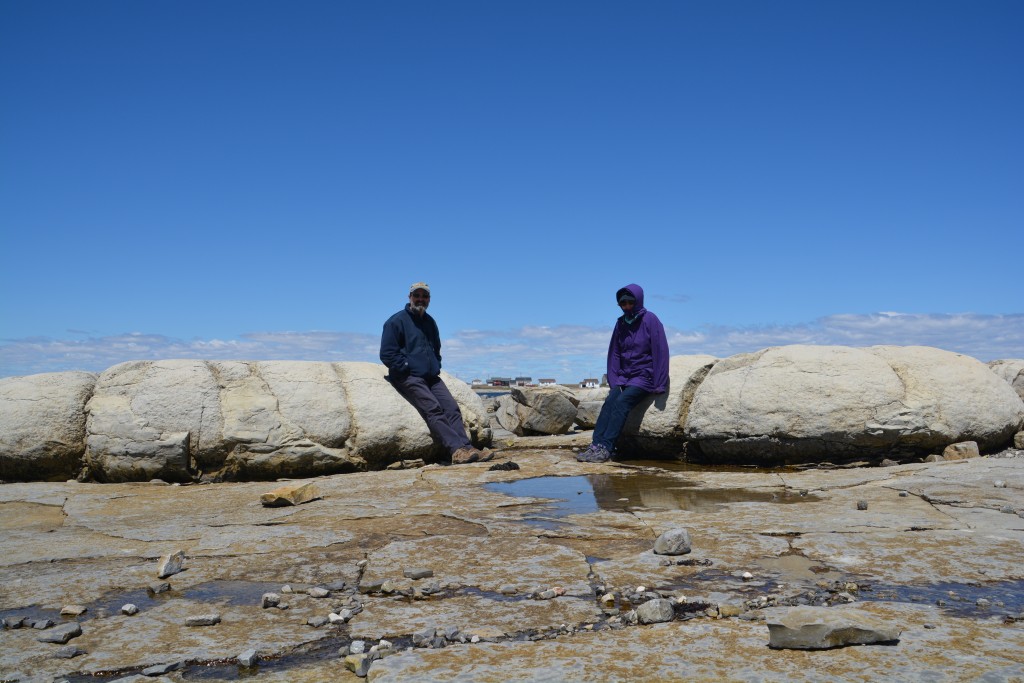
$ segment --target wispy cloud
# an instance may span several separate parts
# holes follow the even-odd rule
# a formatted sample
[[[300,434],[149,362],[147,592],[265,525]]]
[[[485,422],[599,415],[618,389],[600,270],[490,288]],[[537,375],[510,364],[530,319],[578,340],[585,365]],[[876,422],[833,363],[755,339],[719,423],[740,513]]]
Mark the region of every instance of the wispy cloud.
[[[690,330],[668,329],[670,349],[674,355],[704,353],[722,357],[783,344],[833,344],[864,346],[883,344],[934,346],[988,360],[1024,357],[1024,314],[996,315],[966,314],[911,314],[889,312],[866,315],[832,315],[806,324],[747,327],[709,326]],[[67,370],[99,371],[126,360],[181,358],[221,360],[264,360],[377,361],[379,338],[375,335],[334,331],[242,333],[237,339],[204,339],[182,340],[157,334],[135,333],[67,339],[27,338],[0,341],[0,376]],[[464,379],[522,375],[572,381],[603,374],[610,329],[565,325],[552,327],[528,326],[503,330],[461,329],[443,340],[443,367]]]
[[[686,303],[690,301],[691,297],[685,294],[676,294],[672,295],[658,294],[651,294],[646,298],[673,303]]]

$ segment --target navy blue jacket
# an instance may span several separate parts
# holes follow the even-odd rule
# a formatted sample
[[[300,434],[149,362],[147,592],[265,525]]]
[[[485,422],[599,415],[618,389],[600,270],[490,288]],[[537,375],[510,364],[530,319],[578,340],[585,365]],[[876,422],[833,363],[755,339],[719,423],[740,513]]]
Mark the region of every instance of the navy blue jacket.
[[[420,316],[412,313],[408,304],[405,308],[392,316],[384,324],[379,355],[381,360],[387,367],[391,375],[397,378],[403,378],[409,375],[425,378],[438,378],[441,370],[440,339],[438,328],[434,319],[427,312]]]

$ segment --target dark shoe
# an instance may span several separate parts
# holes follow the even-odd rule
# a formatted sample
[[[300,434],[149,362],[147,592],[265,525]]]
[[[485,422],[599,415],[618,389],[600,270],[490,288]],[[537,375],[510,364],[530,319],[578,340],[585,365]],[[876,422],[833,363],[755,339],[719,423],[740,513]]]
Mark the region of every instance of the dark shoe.
[[[592,444],[588,449],[576,455],[576,459],[580,462],[597,463],[602,463],[611,460],[612,454],[606,447],[600,445]]]

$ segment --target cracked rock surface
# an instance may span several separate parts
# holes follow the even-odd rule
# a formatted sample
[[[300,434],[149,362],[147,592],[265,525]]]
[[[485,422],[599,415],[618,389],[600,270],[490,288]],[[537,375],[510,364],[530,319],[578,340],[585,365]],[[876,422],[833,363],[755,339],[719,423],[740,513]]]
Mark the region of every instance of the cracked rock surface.
[[[315,477],[322,498],[294,507],[264,508],[259,497],[274,485],[253,482],[166,486],[147,484],[19,483],[0,485],[0,640],[0,680],[48,682],[103,674],[102,680],[128,680],[151,667],[181,664],[162,675],[165,681],[238,678],[238,653],[256,651],[256,664],[243,673],[263,681],[357,681],[338,651],[392,642],[381,656],[364,657],[366,680],[821,680],[825,678],[963,680],[1024,677],[1021,550],[1024,545],[1023,513],[1024,456],[858,469],[763,472],[712,471],[637,463],[580,464],[566,451],[537,449],[499,453],[499,461],[513,456],[520,470],[490,472],[488,463]],[[767,620],[803,604],[848,612],[899,631],[898,643],[821,651],[769,650]],[[74,659],[56,657],[58,645],[37,640],[46,630],[13,626],[45,618],[67,624],[59,610],[69,604],[85,605]],[[692,552],[679,557],[653,553],[659,534],[684,527],[690,531]],[[168,578],[169,592],[151,593],[161,558],[180,549],[185,553],[184,571]],[[674,608],[672,621],[643,625],[635,610],[652,599]],[[189,628],[188,619],[213,613],[221,618],[215,625]],[[274,592],[282,604],[265,609],[261,597]],[[120,613],[127,602],[140,608],[134,616]]]

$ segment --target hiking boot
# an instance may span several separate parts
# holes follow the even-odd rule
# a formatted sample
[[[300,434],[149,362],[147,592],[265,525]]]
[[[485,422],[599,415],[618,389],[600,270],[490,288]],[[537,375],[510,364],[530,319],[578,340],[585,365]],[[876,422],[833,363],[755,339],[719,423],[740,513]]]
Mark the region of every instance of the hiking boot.
[[[578,462],[601,463],[609,461],[612,456],[611,452],[604,446],[596,444],[592,444],[588,449],[577,454],[576,458]]]
[[[482,453],[476,449],[470,446],[457,449],[452,455],[452,464],[467,464],[480,461]]]
[[[479,450],[478,449],[479,457],[479,462],[485,462],[493,460],[495,456],[495,452],[488,448],[484,448]]]

